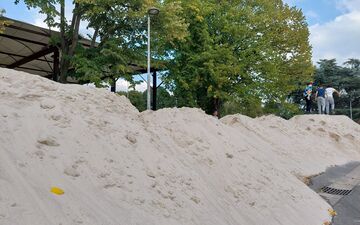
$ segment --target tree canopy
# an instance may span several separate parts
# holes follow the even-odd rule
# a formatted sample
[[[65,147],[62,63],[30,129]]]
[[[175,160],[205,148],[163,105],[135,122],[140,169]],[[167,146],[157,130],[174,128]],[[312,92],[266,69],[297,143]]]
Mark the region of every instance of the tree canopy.
[[[199,106],[209,113],[219,109],[224,102],[229,101],[240,106],[238,110],[245,109],[245,113],[254,109],[263,112],[267,108],[276,108],[280,105],[287,105],[286,100],[289,93],[296,88],[297,83],[310,79],[313,69],[311,62],[311,50],[308,40],[309,33],[305,19],[301,11],[285,4],[280,0],[275,1],[257,0],[216,1],[184,0],[182,4],[184,11],[184,17],[189,25],[189,35],[184,42],[178,43],[174,55],[174,60],[171,61],[167,78],[168,83],[179,100],[179,105]]]
[[[0,18],[0,32],[1,34],[4,30],[5,28],[4,20],[3,20]],[[1,18],[2,17],[5,11],[5,10],[0,8],[0,16]]]
[[[141,112],[146,110],[147,109],[146,102],[147,95],[146,91],[144,92],[140,92],[135,90],[131,90],[127,92],[122,91],[118,92],[118,94],[126,96],[135,107]],[[160,86],[157,90],[157,109],[167,108],[176,106],[176,101],[175,97],[168,92],[165,88]]]
[[[335,99],[336,103],[336,113],[341,114],[349,115],[350,111],[350,102],[351,100],[353,111],[353,118],[356,120],[360,120],[360,71],[359,64],[360,60],[356,59],[349,59],[343,64],[346,66],[339,66],[336,61],[336,59],[323,59],[318,62],[318,66],[315,73],[315,84],[329,85],[335,88],[340,91],[342,90],[346,92],[347,94]]]
[[[81,79],[99,84],[99,80],[110,78],[114,79],[123,76],[127,79],[128,65],[131,63],[136,63],[140,57],[144,61],[145,51],[146,27],[146,21],[147,9],[151,6],[155,6],[163,11],[153,25],[156,45],[158,54],[165,53],[167,47],[175,40],[182,40],[186,34],[186,25],[178,14],[181,13],[181,9],[176,1],[150,0],[74,0],[74,8],[72,11],[72,18],[69,22],[65,16],[65,8],[70,6],[65,6],[65,0],[52,0],[48,1],[38,0],[23,0],[26,5],[30,8],[39,8],[41,13],[46,15],[46,22],[49,27],[57,27],[60,31],[60,37],[53,37],[53,44],[59,46],[61,51],[60,72],[60,82],[65,83],[68,75],[69,69],[74,67],[75,71],[71,75]],[[92,46],[88,49],[83,49],[77,45],[79,38],[79,29],[81,21],[87,21],[90,27],[96,30],[92,36]],[[96,49],[93,48],[97,40],[99,42]],[[22,0],[15,0],[16,4]]]
[[[5,13],[5,10],[1,8],[0,9],[0,33],[3,33],[5,29],[5,26],[9,24],[10,22],[2,18]]]
[[[289,100],[289,94],[298,88],[298,84],[310,80],[314,70],[311,61],[311,48],[308,41],[309,33],[302,10],[287,5],[281,0],[177,0],[74,0],[73,18],[68,22],[65,17],[65,0],[22,0],[30,7],[40,8],[40,12],[47,16],[46,21],[50,26],[59,28],[62,36],[52,41],[61,48],[61,71],[60,82],[65,82],[68,74],[84,82],[93,82],[100,86],[103,81],[112,83],[121,77],[135,84],[131,76],[134,72],[129,65],[134,64],[145,67],[146,59],[147,11],[152,5],[160,9],[160,14],[152,19],[152,47],[153,65],[164,70],[163,79],[167,89],[173,93],[177,106],[187,106],[200,107],[208,113],[218,111],[224,114],[236,112],[254,116],[266,113],[291,112],[297,109]],[[79,37],[79,25],[81,21],[88,21],[88,26],[95,31],[90,38],[92,43],[89,49],[77,45]],[[349,65],[359,68],[355,61],[351,61]]]
[[[80,50],[76,56],[74,62],[78,78],[97,83],[98,84],[105,79],[112,81],[121,76],[131,82],[133,81],[131,75],[133,72],[128,65],[134,64],[145,67],[146,58],[147,34],[147,11],[150,6],[156,6],[162,12],[157,16],[152,19],[152,39],[154,55],[159,59],[166,57],[167,52],[175,40],[181,41],[186,34],[186,25],[180,16],[181,8],[177,2],[171,1],[145,1],[141,0],[135,1],[127,1],[111,0],[107,1],[98,1],[98,4],[92,5],[93,8],[83,17],[89,22],[89,26],[95,30],[92,40],[99,39],[99,44],[97,48]],[[82,0],[85,3],[90,1]]]

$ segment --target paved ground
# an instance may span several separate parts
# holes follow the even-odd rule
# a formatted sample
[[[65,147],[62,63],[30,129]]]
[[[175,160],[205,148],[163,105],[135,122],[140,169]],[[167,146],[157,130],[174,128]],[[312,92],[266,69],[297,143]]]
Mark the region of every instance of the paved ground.
[[[327,169],[324,173],[311,179],[312,182],[310,186],[313,190],[317,192],[333,206],[338,215],[334,217],[333,225],[360,225],[360,162],[353,162],[342,166],[338,166]]]
[[[334,207],[335,210],[338,214],[338,216],[334,217],[334,222],[333,220],[334,225],[360,225],[360,187],[358,184],[353,190],[350,195],[344,197],[337,202]]]

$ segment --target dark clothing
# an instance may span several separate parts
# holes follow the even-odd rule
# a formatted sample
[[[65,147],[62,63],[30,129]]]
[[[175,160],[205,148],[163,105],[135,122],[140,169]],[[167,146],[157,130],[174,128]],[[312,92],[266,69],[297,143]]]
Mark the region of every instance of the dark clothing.
[[[309,83],[309,84],[305,89],[303,94],[306,102],[306,112],[309,113],[310,113],[311,109],[311,105],[312,101],[311,102],[312,88],[312,83]]]
[[[306,103],[306,112],[309,112],[310,114],[311,108],[311,102],[312,104],[311,98],[305,97]]]
[[[321,87],[317,89],[318,95],[317,93],[317,97],[321,97],[325,98],[325,89]]]

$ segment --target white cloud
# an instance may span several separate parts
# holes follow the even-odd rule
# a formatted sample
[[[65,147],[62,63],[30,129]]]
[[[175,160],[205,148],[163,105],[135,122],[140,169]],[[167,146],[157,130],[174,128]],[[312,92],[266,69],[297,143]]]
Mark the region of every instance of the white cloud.
[[[305,15],[308,19],[309,18],[318,19],[319,17],[319,15],[314,11],[310,10],[306,12]]]
[[[305,1],[303,0],[283,0],[283,2],[291,6],[295,6],[296,4],[297,3]]]
[[[129,82],[123,79],[119,79],[116,83],[116,91],[128,91],[129,87],[130,83],[129,85]]]
[[[121,91],[125,91],[126,92],[134,89],[130,88],[130,83],[127,81],[123,79],[118,79],[118,81],[116,83],[116,90],[117,92]],[[135,90],[142,92],[146,90],[147,88],[147,83],[145,82],[143,82],[135,86]],[[83,85],[91,88],[95,88],[95,87],[94,83],[88,83],[90,84],[85,84]],[[108,85],[105,83],[102,84],[109,86],[105,89],[108,89],[110,92],[110,85]]]
[[[30,22],[33,24],[40,27],[48,29],[48,25],[43,21],[46,19],[46,15],[44,14],[39,13],[39,9],[37,9],[31,8],[30,11],[33,15],[33,22]],[[56,28],[50,28],[53,30],[59,30]]]
[[[360,38],[360,0],[335,0],[336,7],[342,14],[334,19],[325,23],[319,23],[309,27],[310,33],[310,43],[313,48],[313,62],[315,63],[319,61],[319,59],[329,59],[336,58],[338,63],[341,64],[349,58],[360,58],[360,46],[359,42]],[[311,18],[316,20],[320,18],[319,14],[310,10],[305,12],[306,18]],[[283,1],[291,6],[295,6],[304,0],[285,0]]]
[[[48,25],[44,22],[45,17],[43,18],[42,16],[38,16],[40,17],[35,18],[35,20],[33,24],[36,26],[44,28],[49,29]],[[51,30],[55,31],[59,31],[59,28],[57,27],[51,27]]]
[[[123,79],[119,79],[116,84],[116,90],[119,91],[127,91],[132,90],[134,89],[130,88],[130,83],[127,81]],[[147,88],[147,83],[145,82],[141,82],[141,83],[136,85],[135,87],[135,91],[136,90],[140,92],[142,92],[146,90]]]
[[[357,28],[360,27],[360,11],[356,10],[357,4],[352,4],[358,2],[358,1],[347,0],[342,2],[348,6],[352,11],[337,17],[332,21],[328,22],[324,24],[316,24],[310,27],[310,42],[313,47],[313,60],[315,63],[320,59],[326,59],[337,58],[338,63],[342,63],[349,58],[360,58],[360,47],[359,43],[360,37],[360,29]]]
[[[46,19],[46,15],[42,14],[39,13],[39,9],[38,8],[34,9],[30,9],[30,10],[33,15],[33,20],[32,24],[33,24],[40,27],[47,28],[48,30],[48,25],[43,21]],[[66,0],[65,3],[65,16],[68,23],[70,23],[71,22],[73,13],[74,5],[71,0]],[[94,31],[92,28],[87,29],[88,23],[87,21],[81,21],[80,24],[79,32],[83,37],[88,38],[87,34],[93,35]],[[53,27],[50,29],[54,30],[59,31],[59,27]],[[60,5],[55,6],[59,12],[60,10]]]
[[[146,90],[147,90],[147,83],[143,82],[140,84],[136,85],[135,89],[138,91],[142,92]]]
[[[337,8],[343,11],[344,12],[348,12],[359,11],[360,9],[360,1],[358,0],[338,0],[337,3]]]

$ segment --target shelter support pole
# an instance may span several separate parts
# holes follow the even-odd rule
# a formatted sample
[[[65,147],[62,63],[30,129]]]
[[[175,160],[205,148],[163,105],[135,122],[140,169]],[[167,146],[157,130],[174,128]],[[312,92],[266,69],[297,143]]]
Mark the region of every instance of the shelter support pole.
[[[115,94],[116,90],[116,83],[117,79],[113,78],[112,79],[111,88],[111,92],[114,92]]]
[[[58,81],[59,73],[60,69],[59,71],[59,52],[58,48],[55,48],[53,58],[54,56],[53,67],[53,80],[57,82]]]

